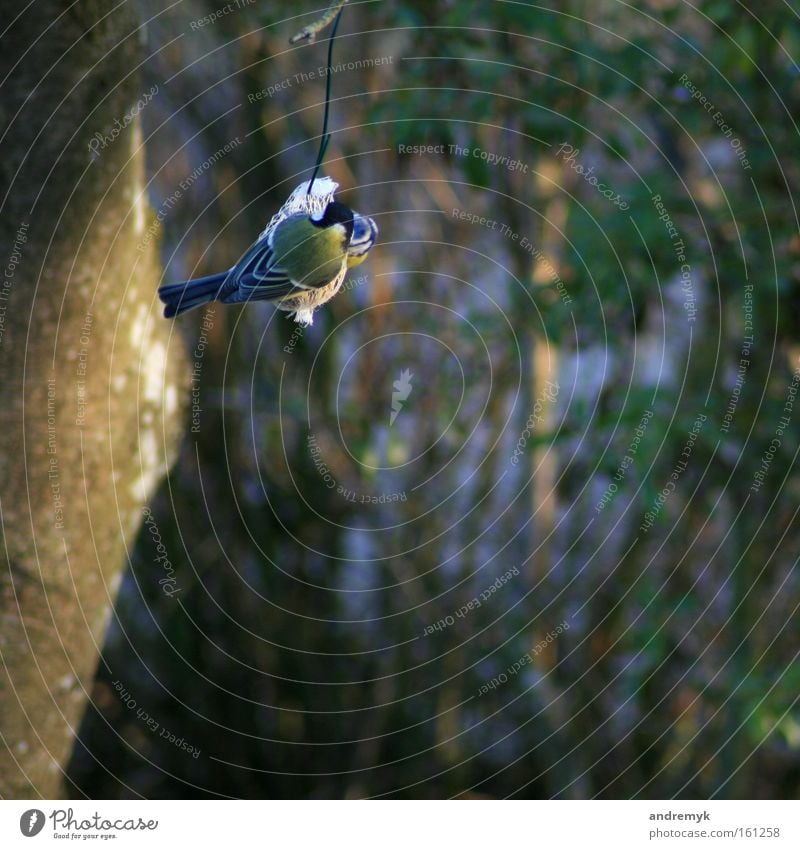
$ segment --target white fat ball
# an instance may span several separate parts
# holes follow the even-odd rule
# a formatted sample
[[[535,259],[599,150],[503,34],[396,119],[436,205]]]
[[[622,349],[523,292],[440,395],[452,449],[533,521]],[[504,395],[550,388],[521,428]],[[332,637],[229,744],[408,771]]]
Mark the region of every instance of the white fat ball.
[[[260,234],[259,239],[270,233],[283,221],[291,215],[302,212],[320,219],[329,203],[333,201],[335,192],[340,185],[328,177],[318,177],[314,182],[310,195],[308,192],[308,181],[304,182],[295,188],[279,211],[272,217],[264,231]]]

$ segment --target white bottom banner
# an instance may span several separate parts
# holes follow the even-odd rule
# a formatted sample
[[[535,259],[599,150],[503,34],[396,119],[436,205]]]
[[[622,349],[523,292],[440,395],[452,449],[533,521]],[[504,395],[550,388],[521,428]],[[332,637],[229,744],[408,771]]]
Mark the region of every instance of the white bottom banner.
[[[154,847],[262,847],[277,846],[281,849],[360,849],[426,847],[550,847],[682,847],[800,847],[800,803],[793,801],[687,801],[683,802],[619,801],[501,801],[497,800],[439,801],[105,801],[0,801],[0,847],[10,847],[94,841],[119,846]]]

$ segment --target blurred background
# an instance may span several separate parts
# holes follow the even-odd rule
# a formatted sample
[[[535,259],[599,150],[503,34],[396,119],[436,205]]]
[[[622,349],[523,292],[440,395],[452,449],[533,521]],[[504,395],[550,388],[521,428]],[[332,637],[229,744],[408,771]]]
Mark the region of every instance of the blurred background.
[[[69,772],[75,796],[304,798],[393,797],[797,797],[800,793],[798,494],[800,243],[797,213],[800,20],[787,3],[578,0],[539,3],[373,2],[347,4],[334,50],[332,137],[323,171],[340,183],[338,198],[377,221],[381,240],[341,293],[303,331],[267,304],[202,309],[176,321],[170,344],[187,348],[186,434],[178,460],[144,516]],[[142,70],[141,92],[158,89],[141,110],[155,222],[167,283],[231,266],[314,164],[321,129],[327,41],[290,48],[288,38],[319,14],[321,4],[191,0],[164,6],[141,0],[149,58]]]

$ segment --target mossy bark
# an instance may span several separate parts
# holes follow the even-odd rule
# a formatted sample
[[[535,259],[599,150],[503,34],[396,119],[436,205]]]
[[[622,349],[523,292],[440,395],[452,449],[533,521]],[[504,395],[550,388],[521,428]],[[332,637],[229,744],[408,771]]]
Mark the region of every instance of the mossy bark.
[[[4,36],[0,67],[2,71],[0,185],[2,252],[0,271],[0,729],[0,798],[61,796],[63,772],[84,707],[129,544],[141,521],[142,509],[167,465],[179,435],[182,413],[177,379],[182,363],[166,356],[170,324],[160,318],[155,291],[159,278],[156,226],[146,201],[143,148],[137,113],[146,106],[136,68],[141,60],[142,41],[131,5],[93,0],[45,0],[21,15]],[[18,4],[0,0],[4,22],[21,13]]]

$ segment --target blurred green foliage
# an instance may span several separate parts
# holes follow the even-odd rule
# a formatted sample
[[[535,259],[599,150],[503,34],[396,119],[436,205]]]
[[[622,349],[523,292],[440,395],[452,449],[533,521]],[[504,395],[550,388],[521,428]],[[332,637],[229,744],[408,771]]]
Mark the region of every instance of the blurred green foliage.
[[[217,311],[202,369],[203,418],[153,508],[179,578],[180,596],[166,599],[155,581],[152,545],[142,532],[73,765],[77,791],[97,795],[294,797],[510,795],[540,797],[798,796],[800,772],[797,605],[798,410],[791,416],[760,490],[750,490],[781,417],[797,359],[800,241],[796,208],[800,32],[796,13],[776,0],[751,8],[724,2],[464,3],[420,0],[347,6],[336,60],[391,56],[389,65],[335,75],[330,170],[355,208],[376,215],[383,237],[364,269],[369,281],[339,296],[313,328],[292,341],[294,328],[263,305]],[[148,27],[153,56],[146,73],[164,86],[159,108],[146,115],[156,201],[193,165],[237,134],[247,141],[208,175],[164,225],[167,276],[208,273],[233,262],[314,160],[323,84],[319,79],[252,103],[246,95],[323,62],[322,43],[287,52],[286,40],[300,25],[270,4],[238,11],[199,32],[187,25],[215,5],[195,0],[159,12]],[[508,461],[537,398],[533,367],[548,341],[561,390],[548,430],[534,429],[518,468]],[[196,761],[153,735],[114,698],[109,682],[121,677],[147,710],[203,751]],[[400,145],[434,144],[495,152],[525,164],[525,171],[493,166],[473,155],[406,156]],[[478,691],[566,620],[571,627],[504,684],[479,697]],[[706,414],[685,469],[648,530],[640,528],[679,463],[698,415]],[[555,511],[549,529],[536,501],[542,456],[556,464]],[[614,206],[556,152],[564,143],[631,207]],[[407,367],[418,380],[393,430],[388,426],[392,381]],[[673,237],[653,199],[658,194],[685,249],[695,315],[691,321]],[[655,413],[612,497],[597,510],[647,409]],[[569,303],[519,244],[522,236],[544,250],[569,295]],[[513,566],[521,573],[462,619],[453,615]],[[455,219],[454,207],[498,221],[519,238]],[[328,490],[308,450],[314,433],[337,488]],[[336,490],[363,495],[403,492],[405,501],[366,505]],[[754,336],[744,380],[736,384],[743,342]],[[749,162],[746,169],[719,124],[730,126]],[[451,616],[453,624],[425,635],[426,628]]]

